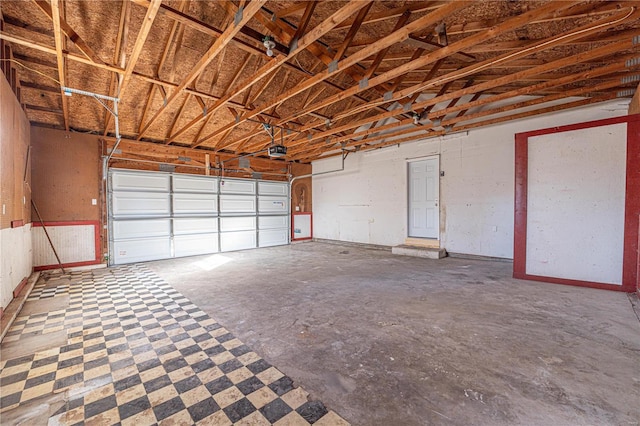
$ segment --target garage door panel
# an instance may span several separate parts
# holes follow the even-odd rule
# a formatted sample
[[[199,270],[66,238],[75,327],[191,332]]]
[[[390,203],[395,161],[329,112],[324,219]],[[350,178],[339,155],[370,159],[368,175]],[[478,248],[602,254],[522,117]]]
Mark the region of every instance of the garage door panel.
[[[224,217],[220,219],[220,232],[237,231],[241,231],[256,230],[256,217]]]
[[[208,178],[189,176],[183,176],[173,175],[173,192],[180,192],[203,193],[217,193],[218,189],[218,178]]]
[[[218,218],[178,218],[173,219],[174,235],[201,234],[218,232]]]
[[[173,215],[192,215],[203,214],[212,215],[217,214],[217,195],[213,194],[181,193],[173,193]]]
[[[171,257],[171,249],[170,240],[166,237],[160,237],[156,238],[150,238],[134,240],[113,241],[114,253],[114,263],[119,264],[164,259]]]
[[[109,217],[110,241],[109,254],[111,263],[118,264],[255,248],[288,243],[289,223],[289,183],[232,178],[222,179],[215,177],[158,172],[109,169]]]
[[[112,215],[115,217],[133,217],[138,216],[142,217],[159,216],[168,216],[170,213],[170,195],[167,193],[141,192],[137,191],[125,192],[114,191],[112,194]]]
[[[155,192],[170,191],[170,175],[156,172],[155,173],[145,172],[133,172],[120,171],[116,172],[113,172],[111,178],[111,187],[113,191],[136,191]]]
[[[288,202],[286,197],[260,197],[258,201],[258,210],[260,214],[286,214],[289,210]]]
[[[221,251],[230,251],[241,250],[245,249],[256,248],[256,231],[241,231],[239,232],[231,232],[221,233],[220,236]]]
[[[170,219],[144,219],[142,220],[125,220],[113,221],[112,231],[114,240],[133,239],[148,237],[169,237],[171,233],[171,226]]]
[[[223,179],[220,183],[220,194],[256,194],[256,182],[249,180]]]
[[[260,181],[258,184],[258,195],[283,196],[288,196],[288,184],[279,182],[264,182]]]
[[[262,230],[267,229],[273,229],[288,228],[288,216],[262,216],[258,218],[258,229]]]
[[[259,231],[259,247],[268,247],[273,246],[284,245],[288,244],[288,229],[271,229],[269,230],[263,230]]]
[[[188,256],[214,253],[218,252],[218,233],[210,233],[208,234],[186,235],[176,235],[174,238],[174,252],[176,257]]]
[[[253,196],[225,195],[220,195],[220,214],[237,214],[241,213],[250,214],[256,212],[256,198]]]

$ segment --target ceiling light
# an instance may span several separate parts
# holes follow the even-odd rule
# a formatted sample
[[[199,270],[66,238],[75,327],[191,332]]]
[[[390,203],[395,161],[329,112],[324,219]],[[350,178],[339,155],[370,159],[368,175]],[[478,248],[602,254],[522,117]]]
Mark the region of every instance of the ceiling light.
[[[274,41],[268,36],[265,36],[263,40],[263,44],[265,47],[267,56],[272,57],[274,56],[274,52],[273,49],[274,49],[276,45]]]

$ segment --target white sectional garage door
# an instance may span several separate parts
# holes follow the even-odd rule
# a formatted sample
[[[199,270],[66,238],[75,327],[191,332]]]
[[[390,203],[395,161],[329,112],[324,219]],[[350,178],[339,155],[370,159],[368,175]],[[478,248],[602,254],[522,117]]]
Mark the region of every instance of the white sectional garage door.
[[[111,169],[109,173],[109,241],[110,264],[119,264],[229,251],[289,244],[289,194],[288,183],[243,179],[235,179],[157,172],[151,172]]]

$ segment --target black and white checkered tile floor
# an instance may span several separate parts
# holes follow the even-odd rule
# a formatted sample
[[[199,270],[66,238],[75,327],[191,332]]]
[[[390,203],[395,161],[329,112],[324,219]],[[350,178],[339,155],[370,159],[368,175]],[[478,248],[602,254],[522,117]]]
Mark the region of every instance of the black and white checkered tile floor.
[[[50,425],[110,424],[143,426],[155,424],[262,425],[347,425],[345,421],[318,401],[310,401],[302,388],[293,386],[292,380],[264,360],[191,302],[143,265],[133,265],[115,268],[72,273],[65,276],[44,273],[27,301],[69,295],[68,308],[45,313],[18,317],[4,340],[17,341],[22,337],[67,330],[67,345],[0,362],[0,415],[23,404],[52,394],[64,392],[65,405],[48,420]]]

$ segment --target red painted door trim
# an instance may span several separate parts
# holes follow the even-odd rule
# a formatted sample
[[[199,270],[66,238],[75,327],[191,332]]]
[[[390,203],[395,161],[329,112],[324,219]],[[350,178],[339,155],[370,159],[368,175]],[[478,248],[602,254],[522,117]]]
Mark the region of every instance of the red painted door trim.
[[[640,272],[638,247],[640,243],[640,226],[639,222],[640,210],[640,114],[593,121],[515,134],[515,187],[514,210],[514,255],[513,274],[515,278],[628,292],[640,291]],[[527,200],[528,156],[528,142],[530,137],[617,124],[627,123],[627,149],[626,172],[624,236],[622,285],[615,285],[596,282],[565,279],[556,277],[546,277],[526,274]]]

